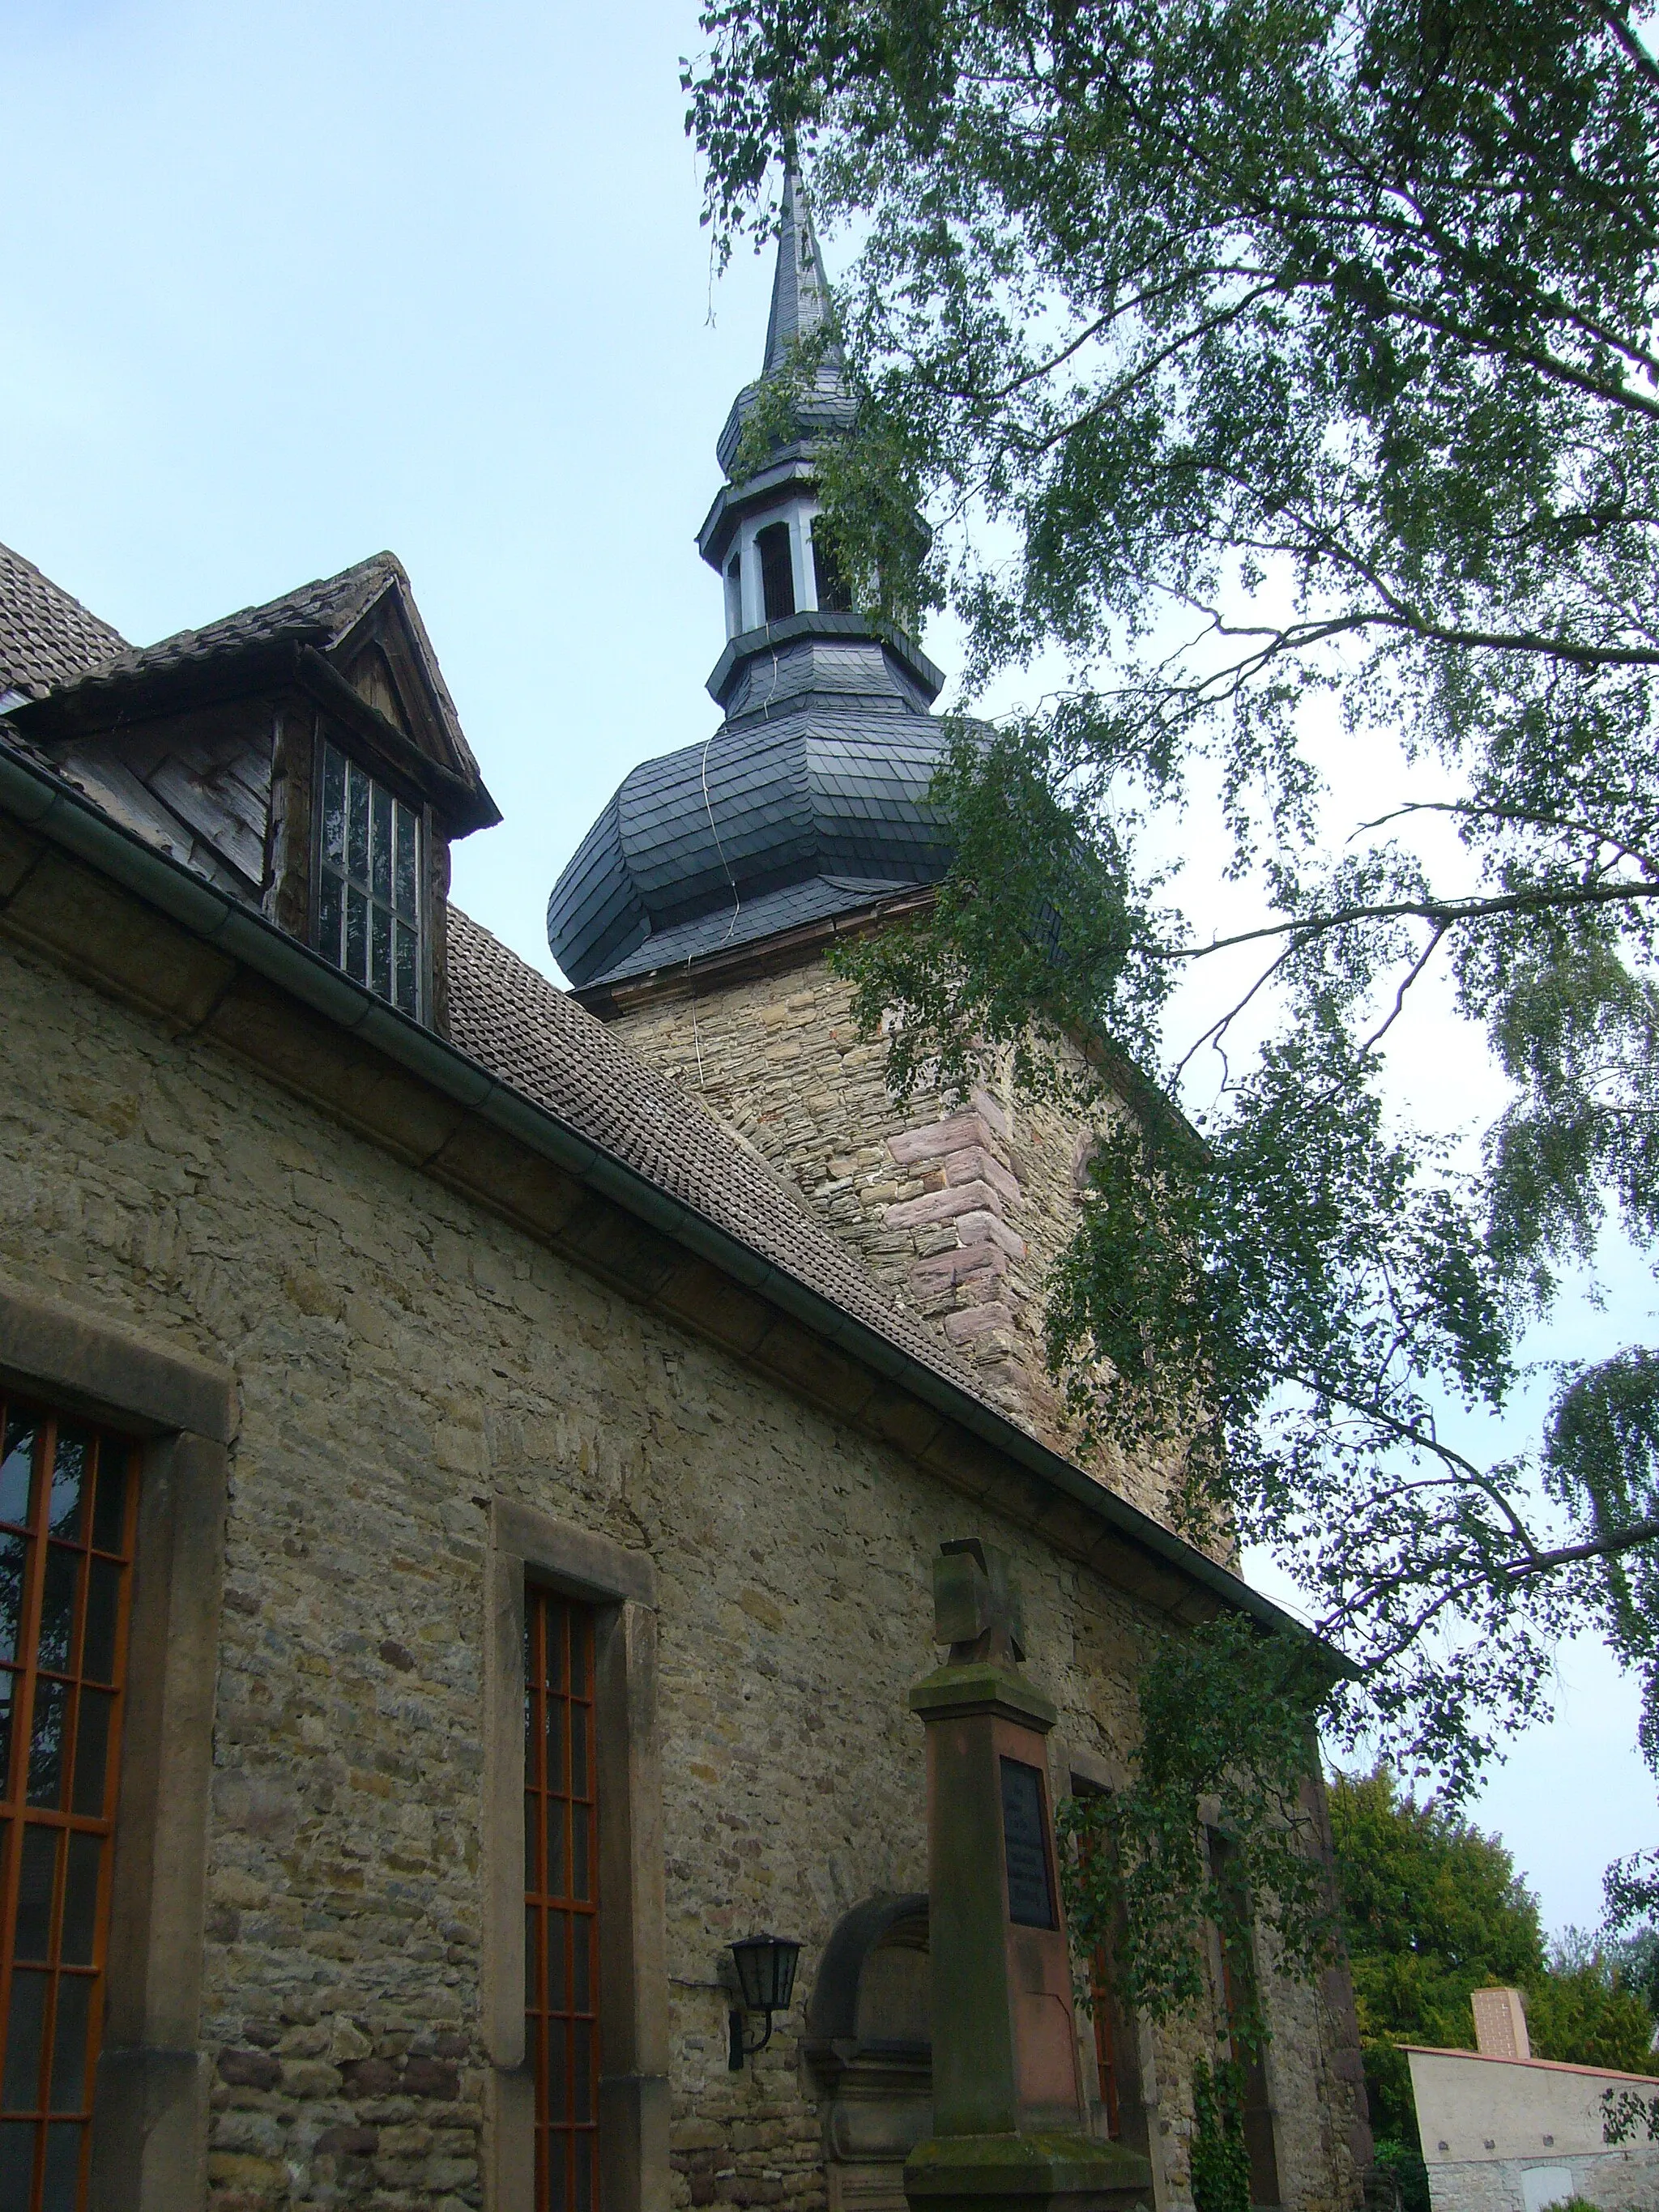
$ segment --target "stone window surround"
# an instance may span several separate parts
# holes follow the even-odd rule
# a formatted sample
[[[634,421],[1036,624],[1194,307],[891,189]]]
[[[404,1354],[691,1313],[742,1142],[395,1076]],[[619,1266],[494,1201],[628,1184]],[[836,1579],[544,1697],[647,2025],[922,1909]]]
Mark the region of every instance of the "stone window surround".
[[[91,2201],[103,2212],[185,2212],[204,2204],[210,2062],[199,2045],[208,1832],[229,1449],[236,1429],[237,1394],[230,1370],[88,1313],[0,1283],[0,1376],[17,1391],[94,1418],[139,1440],[141,1486],[113,1867],[104,2034],[94,2096]]]
[[[593,1606],[599,1840],[600,2201],[613,2212],[666,2212],[670,2197],[667,1975],[660,1760],[656,1685],[656,1571],[648,1555],[499,1495],[491,1504],[485,1647],[483,2039],[489,2063],[485,2203],[495,2212],[521,2212],[533,2202],[534,2078],[526,2062],[524,2002],[524,1646],[526,1587],[532,1582]]]

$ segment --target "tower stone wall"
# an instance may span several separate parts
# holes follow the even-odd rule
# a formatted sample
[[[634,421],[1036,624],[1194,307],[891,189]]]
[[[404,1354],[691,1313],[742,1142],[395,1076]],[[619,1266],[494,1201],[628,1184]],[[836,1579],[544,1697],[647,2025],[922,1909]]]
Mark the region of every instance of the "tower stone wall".
[[[691,975],[614,992],[604,1011],[610,1026],[767,1161],[811,1212],[854,1248],[898,1304],[923,1318],[973,1371],[981,1392],[1047,1443],[1073,1457],[1079,1448],[1044,1358],[1043,1316],[1048,1274],[1075,1227],[1089,1133],[1082,1122],[1042,1106],[1026,1107],[994,1083],[957,1102],[927,1088],[900,1104],[887,1088],[884,1045],[861,1038],[853,1017],[851,985],[831,972],[823,951],[795,951],[727,981]],[[1090,1470],[1144,1510],[1167,1519],[1168,1466],[1112,1454]]]
[[[994,1079],[960,1100],[925,1088],[901,1104],[887,1090],[884,1047],[859,1036],[848,985],[831,973],[826,953],[839,938],[890,926],[927,902],[951,866],[951,827],[932,797],[957,724],[932,714],[946,679],[911,636],[887,619],[809,588],[802,550],[794,597],[756,580],[762,541],[786,525],[799,549],[817,513],[822,456],[852,428],[857,414],[805,201],[793,170],[786,179],[770,323],[762,375],[738,394],[716,448],[724,478],[698,537],[700,552],[726,583],[727,638],[707,685],[724,718],[708,740],[635,766],[565,865],[548,901],[548,945],[580,1000],[772,1168],[805,1206],[852,1248],[896,1304],[924,1322],[963,1364],[976,1394],[1122,1497],[1166,1522],[1176,1437],[1133,1457],[1086,1453],[1046,1365],[1045,1316],[1054,1266],[1076,1230],[1091,1132],[1079,1117],[1019,1103]],[[811,387],[790,392],[764,456],[749,455],[743,434],[769,383],[790,374],[799,339],[817,349]]]

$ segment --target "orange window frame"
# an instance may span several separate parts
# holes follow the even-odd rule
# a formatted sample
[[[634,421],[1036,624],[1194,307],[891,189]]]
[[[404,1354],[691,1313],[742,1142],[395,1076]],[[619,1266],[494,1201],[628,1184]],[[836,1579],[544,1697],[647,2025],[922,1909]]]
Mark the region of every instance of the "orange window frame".
[[[535,2080],[536,2212],[597,2212],[599,2199],[598,2107],[601,2028],[599,1998],[599,1817],[595,1737],[593,1609],[532,1584],[526,1591],[526,1948],[527,2049]]]
[[[116,1432],[0,1393],[0,2203],[26,2212],[84,2212],[88,2195],[93,2094],[101,2031],[133,1556],[138,1505],[138,1446]]]

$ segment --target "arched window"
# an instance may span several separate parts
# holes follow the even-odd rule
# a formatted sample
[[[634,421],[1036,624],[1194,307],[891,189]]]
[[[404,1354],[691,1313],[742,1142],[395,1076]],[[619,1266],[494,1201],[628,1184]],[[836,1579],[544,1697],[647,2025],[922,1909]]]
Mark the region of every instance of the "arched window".
[[[850,590],[830,527],[820,515],[813,520],[811,535],[817,600],[819,610],[851,611],[852,605]]]
[[[796,611],[793,565],[787,523],[780,521],[766,526],[757,533],[756,544],[761,558],[764,617],[769,623],[791,616]]]

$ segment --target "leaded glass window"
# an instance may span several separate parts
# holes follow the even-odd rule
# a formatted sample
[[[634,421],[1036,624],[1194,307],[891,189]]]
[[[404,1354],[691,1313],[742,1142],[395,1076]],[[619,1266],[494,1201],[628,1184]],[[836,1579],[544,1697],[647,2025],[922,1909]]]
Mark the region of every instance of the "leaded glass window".
[[[349,976],[412,1017],[420,1014],[422,960],[420,827],[417,813],[326,739],[323,747],[321,825],[319,858],[318,950]]]

